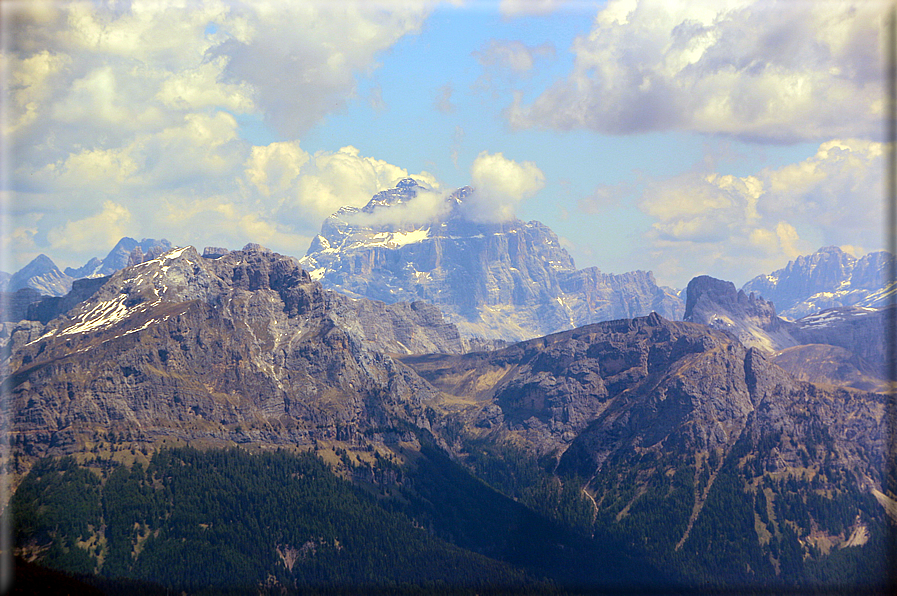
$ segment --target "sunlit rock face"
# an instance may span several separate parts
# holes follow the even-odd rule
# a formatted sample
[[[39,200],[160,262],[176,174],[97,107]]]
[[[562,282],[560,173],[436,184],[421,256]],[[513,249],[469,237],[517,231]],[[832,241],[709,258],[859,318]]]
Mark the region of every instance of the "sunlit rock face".
[[[447,195],[438,195],[407,178],[392,189],[379,193],[362,209],[344,207],[327,219],[300,263],[327,287],[349,294],[389,302],[423,300],[437,305],[464,335],[516,341],[604,320],[642,316],[654,311],[673,319],[682,317],[682,303],[674,291],[658,286],[650,272],[635,271],[618,275],[603,273],[596,268],[577,270],[571,256],[561,246],[558,238],[547,226],[535,221],[482,222],[469,217],[464,201],[471,201],[476,190],[466,187]]]
[[[800,343],[793,335],[796,330],[795,325],[784,320],[777,316],[775,306],[770,302],[752,294],[748,295],[742,290],[737,292],[733,283],[707,276],[700,276],[691,280],[686,289],[686,301],[685,320],[703,324],[729,332],[747,346],[759,348],[768,354]]]
[[[773,303],[752,293],[748,295],[742,290],[736,291],[734,284],[707,276],[700,276],[693,279],[687,286],[685,320],[703,324],[729,333],[745,345],[761,350],[777,364],[799,379],[872,391],[886,391],[887,354],[885,333],[888,309],[855,306],[830,308],[791,322],[778,317]]]
[[[13,413],[11,437],[23,454],[37,456],[75,452],[109,432],[126,432],[136,443],[153,443],[168,438],[214,443],[308,444],[317,439],[346,439],[379,425],[387,427],[398,420],[424,428],[428,426],[421,400],[431,394],[423,382],[398,367],[389,354],[444,352],[459,353],[469,348],[453,325],[444,322],[440,311],[428,303],[394,304],[351,299],[325,289],[292,259],[250,244],[242,250],[207,259],[191,247],[178,248],[113,274],[85,300],[46,323],[24,320],[9,330],[6,386]]]
[[[741,288],[747,293],[755,293],[774,303],[781,316],[794,320],[831,308],[846,306],[884,307],[897,288],[889,273],[894,256],[883,251],[869,253],[858,260],[837,247],[832,246],[822,248],[811,255],[797,257],[784,268],[769,274],[757,276]]]

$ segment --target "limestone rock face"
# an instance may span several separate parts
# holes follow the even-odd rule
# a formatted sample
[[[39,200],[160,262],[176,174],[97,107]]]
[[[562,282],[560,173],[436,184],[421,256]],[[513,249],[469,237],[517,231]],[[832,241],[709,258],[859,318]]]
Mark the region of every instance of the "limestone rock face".
[[[7,462],[20,476],[37,457],[76,454],[87,458],[98,444],[155,449],[174,442],[202,447],[241,444],[263,448],[340,444],[361,453],[373,449],[407,453],[422,436],[464,462],[492,453],[533,455],[546,479],[580,478],[603,524],[638,545],[655,540],[664,557],[680,549],[696,557],[707,552],[706,539],[726,533],[738,537],[739,553],[771,547],[763,538],[788,531],[802,561],[804,542],[822,539],[832,548],[848,545],[854,532],[866,532],[879,541],[888,500],[888,395],[812,384],[792,377],[760,349],[746,346],[734,333],[695,322],[667,320],[656,313],[583,326],[486,352],[470,352],[471,344],[428,302],[387,303],[348,297],[327,290],[294,260],[252,244],[209,259],[187,246],[116,272],[86,299],[47,323],[24,321],[3,325],[8,375],[2,383],[12,416],[0,418],[0,432],[8,433],[13,457]],[[749,315],[760,330],[776,323],[765,303],[736,293],[730,284],[710,279],[698,282],[688,314],[719,312],[713,305],[726,304],[728,316]],[[767,492],[776,516],[754,517],[757,504]],[[824,499],[824,506],[784,509],[782,503]],[[847,512],[833,521],[829,513],[837,504]],[[490,461],[513,471],[514,461]]]
[[[827,344],[843,348],[856,354],[883,371],[886,364],[886,341],[885,332],[887,328],[889,312],[893,312],[893,307],[880,309],[865,307],[835,307],[797,320],[797,337],[805,344]]]
[[[689,466],[709,452],[729,453],[739,441],[757,448],[762,436],[777,436],[775,452],[761,450],[762,467],[771,469],[801,461],[801,446],[810,441],[817,425],[823,425],[832,438],[833,454],[841,464],[880,486],[887,449],[887,395],[817,386],[797,380],[772,362],[760,349],[746,347],[729,333],[688,322],[671,322],[655,314],[646,317],[600,323],[523,342],[494,352],[457,355],[411,355],[401,360],[448,398],[441,407],[478,437],[527,445],[539,454],[558,456],[560,469],[587,479],[599,474],[603,466],[650,452]]]
[[[145,239],[138,241],[129,237],[122,237],[103,259],[93,258],[88,263],[77,269],[71,268],[66,268],[66,274],[76,279],[85,278],[95,278],[108,276],[120,269],[141,262],[147,254],[151,260],[172,248],[172,244],[166,239]],[[139,260],[131,256],[140,253]]]
[[[4,285],[4,290],[11,293],[24,288],[30,288],[37,291],[42,295],[55,296],[64,296],[71,288],[73,278],[59,270],[53,261],[45,255],[41,254],[20,270],[13,274]]]
[[[744,291],[736,291],[734,284],[707,276],[700,276],[691,280],[686,289],[685,320],[703,324],[729,332],[747,346],[756,347],[769,353],[800,343],[793,337],[794,325],[777,317],[775,307],[772,303],[752,294],[748,296]]]
[[[673,319],[681,317],[681,302],[673,291],[658,287],[651,273],[635,272],[620,275],[604,274],[594,268],[578,270],[552,230],[537,221],[525,222],[515,219],[501,223],[484,223],[472,218],[467,208],[474,190],[466,187],[442,198],[408,178],[395,188],[378,194],[362,209],[344,207],[327,219],[300,263],[327,287],[347,294],[387,302],[422,300],[437,305],[465,336],[517,341],[602,320],[646,315],[654,310]],[[414,218],[416,207],[424,198],[439,207],[428,218]]]
[[[291,259],[254,246],[214,259],[203,258],[192,248],[181,248],[115,273],[88,299],[45,325],[30,321],[13,327],[8,343],[10,375],[5,381],[14,414],[10,436],[25,454],[37,456],[72,452],[99,433],[123,431],[141,442],[153,442],[169,436],[191,441],[307,444],[315,439],[346,439],[377,426],[389,427],[398,420],[425,428],[429,425],[421,401],[433,391],[385,354],[439,350],[460,352],[466,349],[456,328],[443,322],[439,311],[426,303],[389,305],[350,299],[325,290]]]
[[[885,332],[887,325],[887,309],[854,306],[833,308],[790,322],[777,316],[775,306],[770,302],[753,294],[746,296],[743,290],[736,292],[734,284],[706,276],[692,279],[687,288],[685,320],[701,323],[730,333],[745,345],[759,349],[779,365],[799,379],[872,391],[883,391],[887,385],[887,356]]]
[[[747,294],[752,292],[773,302],[781,315],[793,320],[831,308],[846,306],[874,307],[879,308],[886,306],[889,293],[894,291],[894,280],[889,279],[889,268],[895,256],[883,251],[869,253],[858,260],[837,247],[831,246],[822,248],[814,254],[798,257],[784,268],[769,274],[757,276],[742,287]]]

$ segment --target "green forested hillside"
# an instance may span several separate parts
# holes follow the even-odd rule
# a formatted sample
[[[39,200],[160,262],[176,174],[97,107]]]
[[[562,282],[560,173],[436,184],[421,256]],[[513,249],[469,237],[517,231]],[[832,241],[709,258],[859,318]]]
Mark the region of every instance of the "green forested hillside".
[[[472,442],[466,468],[425,440],[409,465],[378,456],[369,464],[339,449],[341,468],[354,482],[341,478],[313,453],[179,449],[157,452],[147,467],[94,460],[87,467],[70,458],[44,460],[35,465],[16,491],[8,509],[14,516],[16,554],[45,566],[73,573],[97,574],[106,593],[127,593],[137,586],[147,594],[167,588],[190,593],[260,592],[346,593],[498,593],[664,592],[699,588],[765,593],[770,588],[829,593],[880,593],[888,578],[889,528],[877,504],[844,481],[838,491],[838,469],[822,470],[827,489],[806,492],[796,480],[757,473],[746,448],[734,449],[723,461],[708,460],[705,473],[652,454],[607,463],[606,472],[591,482],[586,496],[580,478],[555,476],[549,465],[506,445]],[[823,536],[848,533],[862,525],[867,538],[848,548],[826,548]],[[693,517],[694,491],[705,495],[699,516]],[[810,533],[817,541],[800,540]]]
[[[551,586],[511,566],[442,541],[398,511],[382,507],[376,499],[334,475],[321,460],[310,454],[266,453],[252,454],[239,450],[202,451],[183,449],[158,453],[147,468],[140,465],[109,467],[99,475],[69,459],[41,461],[27,476],[11,501],[17,551],[47,566],[61,570],[151,581],[192,592],[210,588],[221,590],[316,588],[339,591],[343,588],[405,591],[450,592],[531,585],[535,591],[549,590]]]

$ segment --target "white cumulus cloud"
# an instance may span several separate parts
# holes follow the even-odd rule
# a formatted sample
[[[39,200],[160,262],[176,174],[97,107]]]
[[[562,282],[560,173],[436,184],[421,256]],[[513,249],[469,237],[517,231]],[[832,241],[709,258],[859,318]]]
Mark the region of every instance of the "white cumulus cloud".
[[[465,200],[464,206],[467,211],[467,216],[474,220],[495,222],[506,221],[513,218],[517,205],[525,199],[534,195],[543,188],[545,181],[544,173],[531,161],[518,162],[504,157],[502,152],[492,154],[482,151],[474,161],[471,167],[471,181],[474,191],[472,195]]]
[[[881,250],[884,244],[884,230],[881,217],[884,196],[883,179],[883,143],[859,139],[842,139],[822,143],[816,154],[800,162],[777,168],[767,168],[746,177],[694,171],[667,179],[656,179],[647,183],[638,206],[653,222],[646,236],[656,271],[662,271],[682,288],[692,276],[702,272],[741,283],[758,274],[780,268],[789,260],[827,245],[849,245],[862,238],[866,250]],[[741,275],[744,279],[732,279],[733,275]]]
[[[232,246],[255,240],[294,254],[303,252],[325,217],[344,204],[361,204],[409,173],[405,169],[346,148],[309,154],[299,147],[298,136],[355,97],[358,81],[378,68],[377,56],[406,35],[416,34],[435,2],[431,0],[259,1],[191,0],[187,2],[10,2],[1,4],[5,40],[0,63],[3,79],[3,134],[9,153],[9,229],[20,241],[22,257],[46,251],[61,265],[77,266],[111,248],[110,236],[167,237],[172,241]],[[266,122],[281,142],[263,145],[245,140],[243,122]],[[14,269],[24,264],[15,256],[9,265]],[[419,179],[436,182],[422,172]]]
[[[753,140],[784,142],[829,139],[835,137],[872,137],[882,135],[884,15],[889,3],[872,0],[863,2],[770,2],[766,0],[689,1],[641,0],[612,0],[598,15],[590,32],[574,41],[575,64],[571,73],[528,104],[518,94],[506,114],[512,126],[591,130],[613,134],[676,130],[726,134]]]
[[[51,250],[78,251],[90,250],[99,243],[111,245],[127,234],[132,216],[131,212],[124,206],[107,200],[103,205],[101,211],[80,220],[68,222],[64,225],[50,230],[48,234]]]

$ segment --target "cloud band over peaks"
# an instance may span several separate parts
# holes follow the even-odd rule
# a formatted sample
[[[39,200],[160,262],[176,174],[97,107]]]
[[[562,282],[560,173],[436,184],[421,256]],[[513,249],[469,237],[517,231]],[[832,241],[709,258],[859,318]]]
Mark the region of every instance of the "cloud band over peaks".
[[[528,104],[518,94],[505,115],[516,128],[542,127],[564,130],[583,129],[612,134],[675,130],[725,134],[751,140],[787,143],[841,137],[878,137],[882,129],[883,90],[882,41],[886,2],[777,2],[744,0],[671,2],[660,0],[612,0],[598,15],[590,32],[576,39],[571,49],[576,59],[571,73]]]
[[[513,218],[517,206],[525,199],[534,195],[543,188],[545,181],[544,173],[532,161],[518,162],[505,158],[502,152],[491,154],[483,150],[474,161],[471,167],[471,179],[474,192],[466,199],[464,205],[467,217],[476,221],[487,222],[496,222],[507,221]]]

